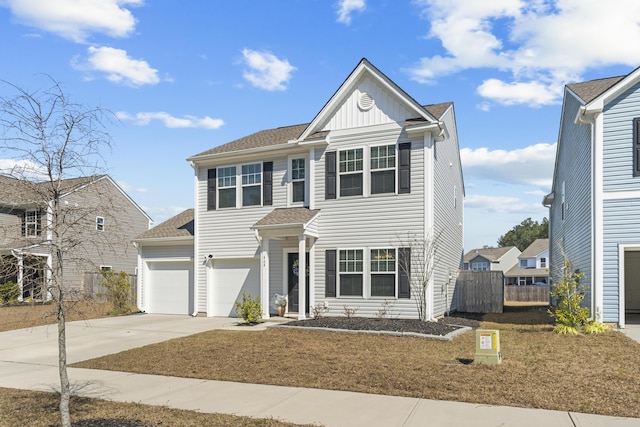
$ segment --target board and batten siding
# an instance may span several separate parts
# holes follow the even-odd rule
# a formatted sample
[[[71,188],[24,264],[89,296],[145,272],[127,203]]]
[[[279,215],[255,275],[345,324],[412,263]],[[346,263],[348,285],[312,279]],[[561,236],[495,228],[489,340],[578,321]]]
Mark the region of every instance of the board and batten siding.
[[[640,190],[640,177],[633,177],[633,119],[640,116],[638,108],[640,104],[640,82],[627,90],[606,105],[603,111],[603,192]]]
[[[338,197],[334,200],[324,200],[325,176],[325,161],[324,150],[316,150],[315,156],[318,160],[315,170],[315,208],[321,210],[319,221],[320,225],[320,237],[315,244],[315,278],[314,299],[317,304],[327,302],[329,306],[329,315],[344,315],[344,305],[358,309],[357,314],[361,316],[375,316],[385,300],[391,301],[390,309],[393,316],[409,318],[417,316],[414,300],[377,297],[361,298],[347,297],[325,298],[325,250],[330,249],[364,249],[366,261],[369,249],[397,247],[402,237],[409,233],[423,235],[425,219],[424,172],[423,141],[412,141],[411,158],[411,194],[384,194],[365,196]],[[383,130],[378,129],[370,134],[360,131],[355,134],[334,137],[328,150],[338,150],[362,146],[366,150],[372,145],[395,144],[410,141],[399,127]],[[370,281],[365,277],[363,281],[366,290]]]
[[[581,105],[576,97],[567,92],[563,103],[560,136],[556,161],[553,193],[554,199],[550,211],[550,274],[552,282],[558,282],[562,277],[563,255],[570,261],[574,270],[579,269],[585,275],[581,283],[591,288],[591,262],[592,257],[591,242],[592,217],[591,213],[592,203],[591,186],[592,182],[591,165],[591,126],[584,124],[576,124],[574,120]],[[562,219],[562,182],[565,184],[566,218]],[[585,304],[591,305],[590,291],[585,298]]]
[[[463,219],[464,187],[460,159],[460,153],[458,144],[453,106],[451,106],[442,119],[450,133],[449,138],[439,142],[435,142],[433,151],[434,179],[433,189],[434,217],[433,233],[437,237],[436,258],[433,275],[434,316],[437,317],[456,309],[454,295],[457,273],[461,266],[463,254]],[[427,194],[427,200],[431,199]]]
[[[640,209],[640,198],[627,199],[605,200],[603,208],[604,213],[603,272],[603,322],[618,322],[620,317],[619,302],[620,287],[625,285],[619,281],[619,244],[640,244],[640,217],[638,213]]]

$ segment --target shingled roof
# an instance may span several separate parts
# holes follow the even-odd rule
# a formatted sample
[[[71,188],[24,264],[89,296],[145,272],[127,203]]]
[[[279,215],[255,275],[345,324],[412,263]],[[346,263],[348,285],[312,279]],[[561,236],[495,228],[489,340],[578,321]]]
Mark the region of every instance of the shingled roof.
[[[187,209],[179,214],[146,231],[135,238],[134,241],[151,239],[174,238],[188,238],[194,236],[194,209]]]
[[[577,83],[567,85],[568,88],[578,96],[586,103],[590,102],[612,87],[627,76],[619,76],[600,79]]]
[[[49,193],[50,182],[34,182],[18,179],[4,175],[0,175],[0,204],[7,206],[26,204],[40,204],[49,200],[42,200],[43,196]],[[65,179],[61,181],[60,190],[64,193],[69,193],[77,188],[92,182],[95,182],[106,175],[97,175],[93,176]]]
[[[468,263],[468,262],[477,256],[481,256],[485,258],[490,261],[497,261],[508,252],[516,246],[506,246],[508,247],[492,248],[484,248],[474,249],[465,254],[463,261],[464,263]]]
[[[543,251],[548,250],[549,246],[549,239],[537,239],[529,245],[519,256],[518,258],[528,258],[535,257]]]
[[[256,228],[272,226],[287,225],[304,225],[312,219],[321,211],[319,210],[311,210],[307,208],[276,208],[252,226],[252,228]]]

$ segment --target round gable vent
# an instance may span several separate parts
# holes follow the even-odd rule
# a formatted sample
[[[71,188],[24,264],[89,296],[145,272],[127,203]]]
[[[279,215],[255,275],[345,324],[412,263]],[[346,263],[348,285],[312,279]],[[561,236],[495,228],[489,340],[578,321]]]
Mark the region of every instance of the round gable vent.
[[[375,103],[374,99],[367,93],[362,93],[359,99],[358,104],[359,108],[365,111],[367,111],[371,109]]]

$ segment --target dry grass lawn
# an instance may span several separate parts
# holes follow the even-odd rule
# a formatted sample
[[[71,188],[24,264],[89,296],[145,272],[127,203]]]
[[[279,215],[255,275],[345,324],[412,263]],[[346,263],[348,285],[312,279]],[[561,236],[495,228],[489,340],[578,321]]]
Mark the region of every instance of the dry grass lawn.
[[[640,418],[640,345],[618,332],[588,336],[558,336],[551,331],[550,321],[543,308],[537,311],[513,312],[485,316],[482,328],[500,329],[503,363],[498,366],[470,364],[474,357],[475,333],[466,333],[449,342],[415,338],[284,329],[271,329],[261,332],[227,331],[212,331],[144,347],[73,365],[81,367],[207,379],[343,390],[381,394],[582,412]]]
[[[210,414],[130,403],[123,403],[76,397],[72,397],[71,406],[73,426],[106,426],[148,427],[163,426],[200,427],[204,426],[219,427],[278,427],[295,426],[295,424],[285,423],[270,419],[256,419],[228,415]],[[59,425],[58,405],[59,401],[56,394],[52,393],[26,391],[0,388],[0,427],[28,426],[33,427],[46,427]]]
[[[6,306],[0,307],[0,332],[5,331],[57,323],[56,312],[57,305],[53,303],[33,303],[16,306]],[[108,317],[107,312],[112,308],[109,304],[90,301],[71,301],[67,303],[67,321],[95,319],[96,318]]]

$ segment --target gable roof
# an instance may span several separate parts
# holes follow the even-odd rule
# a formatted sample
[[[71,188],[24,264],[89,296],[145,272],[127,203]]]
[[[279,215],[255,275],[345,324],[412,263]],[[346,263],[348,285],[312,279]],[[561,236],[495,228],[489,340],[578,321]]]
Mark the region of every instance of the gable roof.
[[[307,208],[276,208],[271,212],[254,224],[251,228],[259,228],[272,226],[297,225],[302,225],[306,224],[314,218],[321,210],[311,210]]]
[[[567,87],[586,103],[589,103],[619,82],[626,76],[618,76],[607,78],[599,79],[571,84],[568,84]]]
[[[484,248],[474,249],[466,253],[462,262],[467,263],[476,257],[481,256],[485,258],[490,261],[497,261],[501,258],[512,249],[518,249],[514,246],[505,246],[507,247],[493,248]]]
[[[545,239],[537,239],[528,246],[517,258],[530,258],[535,257],[542,252],[549,249],[549,238]]]
[[[194,234],[194,209],[192,208],[184,211],[146,231],[135,238],[134,241],[138,241],[152,239],[164,239],[187,238],[193,238]]]
[[[15,206],[15,205],[40,204],[47,201],[42,199],[42,195],[47,193],[46,186],[51,185],[50,182],[35,182],[18,179],[4,175],[0,175],[0,204]],[[82,186],[99,180],[107,175],[92,176],[73,178],[62,180],[60,184],[62,193],[67,194]]]

